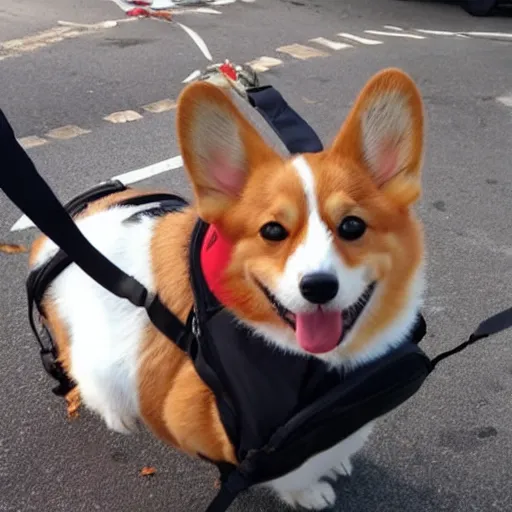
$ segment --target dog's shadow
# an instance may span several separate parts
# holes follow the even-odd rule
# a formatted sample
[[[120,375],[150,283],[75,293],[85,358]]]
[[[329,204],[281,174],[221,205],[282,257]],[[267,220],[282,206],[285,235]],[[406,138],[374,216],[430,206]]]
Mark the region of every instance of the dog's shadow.
[[[456,510],[459,499],[455,494],[440,494],[437,489],[424,484],[413,485],[392,474],[389,469],[377,465],[369,459],[362,457],[354,457],[354,470],[350,478],[341,477],[334,483],[338,500],[335,505],[324,512],[366,512],[370,511],[391,512],[410,510],[417,510],[423,512],[438,512],[442,510]],[[235,512],[290,512],[293,510],[285,506],[267,491],[259,489],[255,489],[247,492],[239,497],[229,510]]]

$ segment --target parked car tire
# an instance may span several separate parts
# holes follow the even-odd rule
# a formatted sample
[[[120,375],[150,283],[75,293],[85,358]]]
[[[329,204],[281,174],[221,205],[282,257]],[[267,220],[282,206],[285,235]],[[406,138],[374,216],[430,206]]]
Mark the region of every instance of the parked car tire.
[[[470,14],[474,16],[488,16],[492,11],[496,5],[498,0],[465,0],[463,6],[466,11]]]

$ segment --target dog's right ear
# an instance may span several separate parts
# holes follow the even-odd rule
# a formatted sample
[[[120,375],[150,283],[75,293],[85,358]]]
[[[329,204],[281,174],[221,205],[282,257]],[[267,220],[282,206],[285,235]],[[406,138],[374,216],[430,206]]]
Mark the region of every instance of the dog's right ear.
[[[185,168],[191,178],[200,217],[208,223],[215,223],[241,195],[247,180],[251,173],[259,166],[281,158],[264,141],[253,126],[244,118],[226,92],[214,85],[204,82],[195,82],[185,88],[178,99],[177,116],[177,131],[180,148]]]

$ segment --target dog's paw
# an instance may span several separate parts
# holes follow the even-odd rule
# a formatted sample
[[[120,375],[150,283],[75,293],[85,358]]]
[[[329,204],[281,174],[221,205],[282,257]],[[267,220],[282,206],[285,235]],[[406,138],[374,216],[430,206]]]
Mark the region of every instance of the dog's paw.
[[[340,476],[350,477],[353,471],[353,467],[351,461],[347,458],[339,463],[339,464],[335,466],[325,475],[329,478],[336,479]]]
[[[336,501],[336,495],[332,485],[326,482],[317,482],[316,484],[306,489],[296,491],[284,492],[280,494],[281,499],[289,505],[294,508],[298,506],[308,510],[314,510],[318,511],[323,510],[334,505]]]

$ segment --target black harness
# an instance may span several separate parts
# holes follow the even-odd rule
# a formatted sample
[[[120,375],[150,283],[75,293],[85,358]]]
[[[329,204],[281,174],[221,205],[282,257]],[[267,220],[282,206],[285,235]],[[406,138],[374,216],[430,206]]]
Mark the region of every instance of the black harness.
[[[191,285],[194,292],[195,303],[184,324],[162,304],[158,296],[150,293],[138,282],[110,262],[90,244],[76,227],[72,219],[92,201],[127,188],[122,183],[114,181],[95,187],[63,207],[36,170],[31,160],[18,143],[6,118],[0,110],[0,158],[8,172],[0,174],[0,185],[10,199],[48,236],[61,248],[47,264],[30,273],[27,282],[30,323],[40,345],[44,369],[60,383],[53,391],[58,395],[64,395],[74,386],[56,360],[57,354],[50,335],[44,326],[36,327],[34,308],[44,317],[40,304],[49,285],[70,263],[75,263],[93,279],[115,295],[145,309],[152,323],[172,342],[189,355],[199,375],[215,395],[222,423],[236,450],[238,465],[234,466],[220,461],[210,461],[219,467],[222,486],[206,512],[224,512],[240,492],[253,485],[277,478],[297,468],[310,457],[335,445],[371,421],[401,405],[418,390],[439,361],[480,339],[512,326],[512,308],[484,321],[465,343],[430,360],[418,345],[426,332],[425,319],[420,314],[405,343],[378,360],[347,373],[329,368],[316,358],[280,353],[241,326],[208,290],[199,263],[199,253],[208,225],[198,218],[191,238],[189,252]],[[265,118],[292,152],[322,150],[322,145],[314,132],[286,103],[277,91],[268,86],[249,91],[249,101]],[[165,215],[179,210],[188,204],[183,198],[170,194],[159,194],[128,199],[123,205],[148,205],[126,222],[137,222],[142,215]]]

